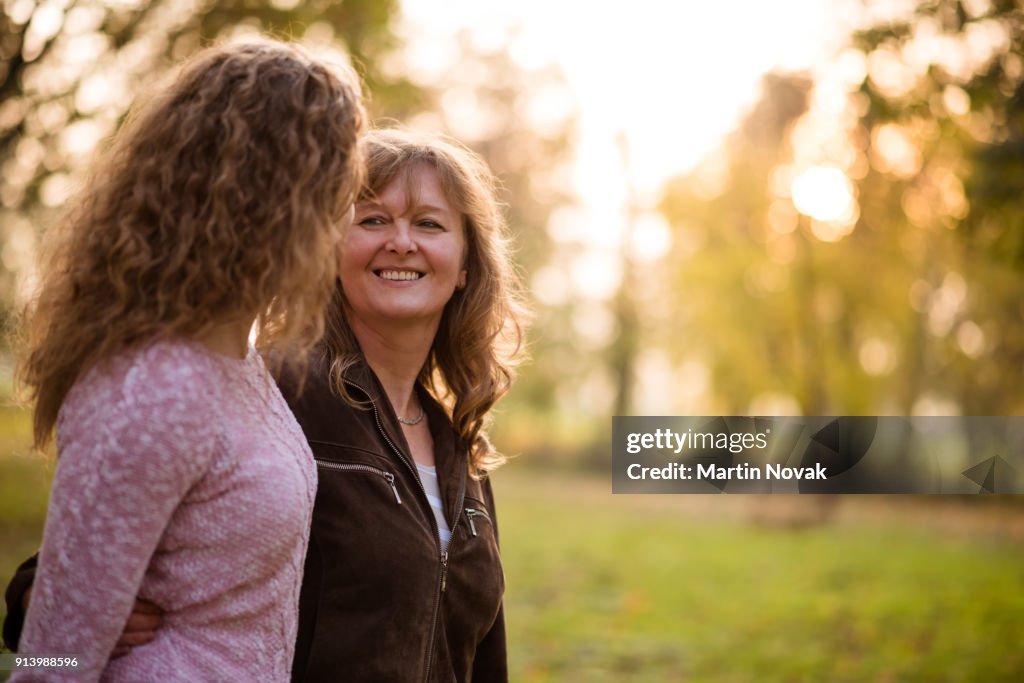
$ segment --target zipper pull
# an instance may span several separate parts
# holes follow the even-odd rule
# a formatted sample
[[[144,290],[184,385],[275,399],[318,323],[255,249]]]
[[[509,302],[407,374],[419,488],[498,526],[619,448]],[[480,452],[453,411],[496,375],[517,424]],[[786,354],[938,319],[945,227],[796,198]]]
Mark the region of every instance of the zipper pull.
[[[478,536],[473,517],[476,510],[468,508],[464,511],[466,511],[467,520],[469,524],[472,536],[476,537]]]
[[[402,502],[396,487],[394,473],[386,472],[384,476],[387,481],[390,485],[393,491],[395,498],[397,504],[401,505]]]
[[[446,589],[447,572],[448,560],[448,551],[443,551],[441,555],[441,564],[442,568],[441,579],[441,592],[444,593]]]

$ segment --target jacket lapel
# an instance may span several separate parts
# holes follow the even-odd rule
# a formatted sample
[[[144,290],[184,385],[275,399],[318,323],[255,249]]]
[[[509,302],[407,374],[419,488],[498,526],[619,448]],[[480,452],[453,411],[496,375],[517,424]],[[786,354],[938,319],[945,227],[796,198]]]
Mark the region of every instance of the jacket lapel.
[[[467,455],[457,448],[455,431],[445,410],[429,393],[424,387],[417,385],[418,396],[427,414],[433,442],[435,464],[447,522],[453,533],[460,515],[465,489],[468,468]]]
[[[453,532],[460,516],[468,469],[467,454],[458,450],[454,429],[445,410],[422,385],[416,384],[417,395],[426,413],[433,441],[435,463],[446,519]],[[379,380],[364,359],[347,370],[345,377],[346,381],[358,386],[373,402],[377,409],[384,432],[400,450],[415,472],[415,463],[411,455],[411,451],[395,412]]]

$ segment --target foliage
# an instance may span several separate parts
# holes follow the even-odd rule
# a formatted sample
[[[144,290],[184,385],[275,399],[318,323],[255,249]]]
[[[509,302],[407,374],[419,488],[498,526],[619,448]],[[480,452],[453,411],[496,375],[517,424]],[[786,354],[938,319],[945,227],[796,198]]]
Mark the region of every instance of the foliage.
[[[918,148],[919,162],[896,169],[885,163],[873,163],[862,183],[866,194],[888,186],[879,201],[864,211],[865,220],[883,224],[885,213],[905,212],[908,232],[918,231],[921,282],[919,307],[930,338],[917,348],[922,375],[936,375],[936,387],[955,398],[971,414],[995,414],[1020,410],[1015,377],[1024,367],[1024,300],[1021,280],[1024,269],[1024,217],[1018,203],[1024,187],[1024,57],[1024,9],[1015,1],[965,2],[958,0],[928,0],[919,4],[910,20],[855,33],[852,44],[868,56],[883,55],[901,60],[915,75],[891,80],[870,70],[859,91],[864,110],[857,135],[870,141],[869,154],[885,157],[880,131],[896,131]],[[949,275],[964,279],[964,296],[949,320],[938,320]],[[934,246],[938,242],[947,247],[946,255]]]
[[[1023,408],[1016,379],[1024,367],[1024,299],[1021,284],[1024,223],[1016,203],[1023,187],[1019,153],[1024,142],[1024,15],[1016,3],[929,0],[903,21],[885,23],[857,32],[833,65],[835,73],[845,72],[845,83],[824,69],[811,84],[800,75],[767,77],[761,102],[714,159],[667,186],[661,208],[676,229],[677,250],[666,267],[678,290],[693,293],[676,301],[673,351],[678,359],[696,359],[709,368],[716,412],[799,412],[805,414],[905,414],[952,411],[967,414],[1013,414]],[[795,185],[804,173],[839,169],[848,183],[854,212],[835,225],[801,213]],[[836,112],[833,94],[837,85],[847,93]]]
[[[347,51],[374,96],[376,113],[402,117],[419,103],[419,89],[400,76],[385,75],[379,66],[397,46],[390,22],[397,9],[397,0],[347,0],[343,2],[182,2],[178,0],[152,0],[136,2],[75,2],[51,0],[44,2],[4,2],[0,14],[0,112],[0,216],[3,257],[0,261],[0,321],[8,313],[19,288],[30,288],[35,239],[82,177],[104,139],[115,132],[133,97],[162,76],[173,63],[214,40],[255,31]]]

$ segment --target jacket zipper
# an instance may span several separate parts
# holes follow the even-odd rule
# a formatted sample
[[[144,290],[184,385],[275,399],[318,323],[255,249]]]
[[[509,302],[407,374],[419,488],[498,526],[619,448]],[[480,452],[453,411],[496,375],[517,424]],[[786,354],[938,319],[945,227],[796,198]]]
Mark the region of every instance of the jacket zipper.
[[[478,516],[487,519],[489,523],[491,520],[488,514],[485,510],[472,508],[465,508],[464,512],[465,512],[470,528],[472,536],[477,537],[478,536],[476,528],[474,523],[473,518]]]
[[[431,515],[427,515],[434,530],[434,538],[437,544],[440,562],[440,572],[438,582],[438,588],[435,594],[432,623],[427,643],[426,666],[424,679],[425,683],[429,683],[432,664],[434,644],[440,609],[441,595],[446,589],[447,568],[449,555],[447,549],[442,549],[439,531],[436,519]],[[409,471],[413,478],[417,483],[422,496],[422,500],[427,501],[427,495],[417,471],[410,458],[403,453],[392,441],[384,429],[381,421],[376,403],[366,390],[354,382],[346,380],[348,384],[359,389],[369,400],[373,410],[376,424],[381,435],[392,450]],[[465,483],[464,474],[460,487],[458,504],[456,508],[458,511],[456,520],[448,522],[453,530],[457,525],[463,504]],[[453,535],[449,542],[449,549],[456,536]]]
[[[394,474],[371,466],[359,464],[346,464],[333,462],[315,458],[317,465],[328,469],[358,471],[372,473],[383,477],[391,487],[397,504],[401,505],[402,501],[397,490]]]

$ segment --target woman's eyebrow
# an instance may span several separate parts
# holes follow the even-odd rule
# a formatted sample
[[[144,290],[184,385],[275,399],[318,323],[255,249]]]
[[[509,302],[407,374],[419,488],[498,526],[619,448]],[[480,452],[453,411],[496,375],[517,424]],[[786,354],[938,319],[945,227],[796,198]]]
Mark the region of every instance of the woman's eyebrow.
[[[442,213],[446,213],[451,211],[451,209],[447,209],[429,204],[419,204],[413,208],[418,211],[432,211]]]

